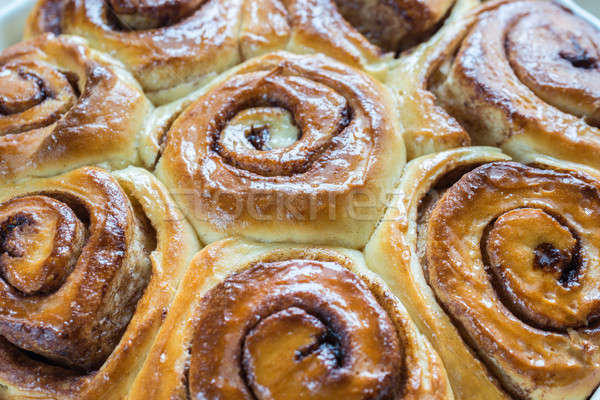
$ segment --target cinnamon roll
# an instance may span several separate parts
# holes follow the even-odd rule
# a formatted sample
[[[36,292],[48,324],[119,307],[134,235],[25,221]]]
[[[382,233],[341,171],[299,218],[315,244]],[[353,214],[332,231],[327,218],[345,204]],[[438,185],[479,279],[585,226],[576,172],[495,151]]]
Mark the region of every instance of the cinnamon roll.
[[[208,246],[194,258],[152,350],[134,384],[130,396],[135,399],[237,398],[241,399],[300,398],[330,399],[334,398],[439,399],[453,398],[443,366],[428,342],[416,329],[398,300],[391,295],[379,279],[367,269],[360,253],[348,250],[281,245],[259,245],[234,239],[227,239]]]
[[[367,246],[365,252],[367,263],[384,278],[403,301],[420,328],[429,336],[445,363],[454,392],[462,399],[494,399],[507,398],[538,399],[587,399],[600,383],[600,336],[597,319],[600,301],[597,296],[600,240],[600,175],[592,170],[555,160],[545,163],[541,157],[530,165],[509,161],[500,151],[490,148],[465,148],[418,158],[408,165],[399,189],[399,202],[389,213]]]
[[[532,152],[546,154],[556,158],[582,163],[596,168],[600,167],[600,159],[597,155],[600,150],[600,49],[600,31],[568,10],[552,2],[531,0],[523,1],[503,1],[491,2],[482,7],[456,36],[456,45],[432,84],[440,102],[466,127],[476,144],[501,146],[510,155],[520,158]]]
[[[121,399],[127,393],[155,337],[186,266],[198,247],[193,233],[160,183],[149,172],[133,167],[111,174],[101,169],[87,167],[54,178],[34,179],[25,184],[3,187],[0,191],[0,366],[0,398]]]
[[[254,23],[252,17],[244,22],[242,12],[244,0],[162,0],[156,1],[106,0],[40,0],[30,15],[24,36],[28,37],[44,32],[67,33],[85,37],[93,47],[106,52],[123,62],[139,81],[150,99],[155,103],[162,104],[188,93],[201,85],[212,76],[240,62],[240,34],[253,35],[252,27],[245,31],[242,22]],[[266,47],[280,35],[276,20],[272,26],[268,20],[255,23],[264,22],[265,29],[259,35],[266,35],[270,27],[272,38],[265,36]],[[269,15],[268,7],[265,12]]]
[[[137,142],[138,136],[152,107],[133,78],[119,64],[105,56],[87,48],[84,41],[73,37],[56,37],[52,35],[45,35],[32,40],[15,45],[0,53],[0,182],[6,182],[29,176],[45,176],[54,175],[82,165],[100,163],[113,168],[121,168],[127,165],[138,163]]]
[[[363,73],[323,56],[302,56],[279,52],[254,59],[226,74],[213,84],[176,119],[164,137],[154,140],[164,146],[155,173],[169,188],[203,240],[209,242],[231,235],[240,235],[262,241],[285,241],[336,244],[357,248],[363,247],[384,209],[387,192],[391,191],[397,181],[404,163],[404,146],[394,108],[394,101],[387,89]]]
[[[403,0],[369,1],[312,0],[40,0],[28,20],[26,36],[47,32],[76,34],[87,38],[94,47],[111,54],[127,65],[141,83],[149,97],[157,104],[164,104],[182,96],[201,86],[216,74],[252,57],[277,49],[305,53],[321,52],[342,61],[378,74],[385,73],[394,53],[426,38],[438,27],[456,0]]]

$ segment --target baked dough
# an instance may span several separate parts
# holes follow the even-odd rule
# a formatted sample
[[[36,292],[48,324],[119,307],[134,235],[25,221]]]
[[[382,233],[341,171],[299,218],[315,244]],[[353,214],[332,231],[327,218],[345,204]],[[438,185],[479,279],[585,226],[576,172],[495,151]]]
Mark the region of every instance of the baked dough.
[[[437,355],[422,335],[418,333],[403,307],[388,291],[380,280],[367,269],[360,253],[342,249],[288,245],[263,245],[232,239],[227,239],[208,246],[194,258],[166,320],[140,374],[134,383],[130,399],[238,398],[316,399],[382,397],[393,399],[453,399],[444,369]]]
[[[7,182],[34,176],[52,176],[80,166],[101,163],[107,167],[119,169],[132,164],[139,164],[137,141],[152,108],[139,86],[123,66],[109,57],[88,48],[85,41],[79,38],[63,36],[57,37],[50,34],[17,44],[0,53],[0,182]]]
[[[133,167],[110,174],[102,169],[85,167],[54,178],[35,179],[23,184],[4,187],[0,190],[0,274],[0,373],[0,398],[121,399],[126,395],[155,337],[185,269],[198,246],[193,232],[161,184],[149,172]]]
[[[588,165],[598,169],[600,165],[600,60],[600,30],[555,3],[543,1],[508,1],[504,0],[485,4],[455,37],[457,45],[447,50],[449,56],[433,88],[438,96],[438,100],[467,128],[475,144],[498,146],[512,156],[520,158],[530,153],[542,153],[556,158]]]
[[[596,171],[545,157],[536,157],[530,165],[507,161],[508,157],[493,148],[474,147],[453,150],[419,158],[408,164],[399,189],[399,202],[388,213],[365,249],[367,264],[380,274],[404,303],[419,327],[430,339],[445,362],[454,392],[461,399],[498,399],[514,397],[528,399],[587,399],[600,383],[599,338],[595,320],[598,299],[596,293],[599,259],[600,233],[597,222],[600,214],[600,182]]]
[[[26,38],[45,32],[74,34],[87,38],[93,47],[113,55],[127,66],[141,83],[145,91],[155,104],[165,104],[183,96],[200,87],[216,75],[250,58],[275,50],[287,50],[300,53],[322,53],[359,68],[363,68],[380,77],[384,77],[396,52],[427,39],[439,26],[456,0],[394,0],[390,1],[290,0],[39,0],[27,23]]]
[[[208,243],[230,235],[238,235],[261,241],[286,241],[320,243],[360,248],[365,244],[384,210],[386,197],[398,180],[405,160],[405,153],[401,130],[394,112],[394,99],[386,88],[366,74],[324,56],[296,55],[278,51],[250,61],[224,75],[206,89],[173,123],[164,138],[154,140],[164,145],[155,172],[168,187],[204,242]]]
[[[400,56],[396,64],[388,73],[386,83],[398,97],[398,114],[404,129],[404,137],[407,149],[407,158],[411,160],[419,156],[458,147],[468,146],[471,141],[468,133],[455,118],[448,114],[448,111],[441,106],[436,96],[432,91],[432,85],[438,77],[440,67],[451,55],[461,37],[457,33],[462,31],[465,25],[470,23],[469,11],[481,3],[477,0],[458,0],[443,25],[433,37]]]

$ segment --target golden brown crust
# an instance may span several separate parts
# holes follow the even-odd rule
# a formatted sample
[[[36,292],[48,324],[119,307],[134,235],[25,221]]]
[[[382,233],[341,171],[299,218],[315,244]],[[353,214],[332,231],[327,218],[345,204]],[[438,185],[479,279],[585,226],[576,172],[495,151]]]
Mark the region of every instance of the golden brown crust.
[[[597,356],[598,337],[595,322],[597,306],[594,292],[598,264],[596,243],[600,238],[594,223],[600,210],[600,183],[597,172],[589,176],[586,169],[553,160],[546,164],[543,157],[537,157],[535,166],[503,161],[507,158],[492,148],[466,148],[420,158],[409,164],[400,187],[400,202],[395,210],[390,211],[366,248],[367,262],[380,273],[405,303],[418,324],[433,341],[448,369],[453,388],[461,398],[508,398],[508,393],[518,398],[537,399],[588,398],[600,381],[600,361]]]
[[[322,56],[300,56],[279,52],[252,60],[222,77],[180,115],[166,135],[166,144],[155,172],[170,189],[204,241],[209,242],[233,233],[263,241],[319,242],[359,248],[364,245],[382,212],[384,197],[393,188],[404,162],[404,146],[393,110],[393,99],[384,87],[363,73]]]
[[[597,155],[600,150],[600,132],[598,128],[600,55],[597,44],[600,40],[600,32],[594,27],[553,2],[531,0],[525,1],[511,1],[501,0],[484,5],[474,14],[471,22],[455,35],[457,44],[436,87],[439,100],[468,130],[476,144],[496,145],[520,159],[530,152],[544,153],[556,158],[587,164],[596,168],[600,166]]]
[[[421,254],[417,245],[419,229],[418,219],[421,205],[427,206],[426,196],[436,183],[453,171],[468,168],[488,162],[509,159],[494,148],[464,148],[422,157],[409,163],[397,191],[398,199],[389,209],[365,249],[365,257],[369,267],[381,276],[403,303],[421,331],[428,337],[444,361],[455,395],[461,399],[477,399],[484,398],[495,399],[506,398],[490,380],[491,376],[485,367],[463,342],[458,332],[444,311],[439,305],[432,290],[426,282],[420,258]]]
[[[344,392],[348,398],[427,398],[444,399],[453,398],[442,365],[428,343],[416,330],[401,305],[365,266],[359,253],[334,248],[314,248],[286,245],[264,246],[232,239],[227,239],[208,246],[194,258],[157,340],[132,390],[131,399],[215,397],[224,393],[241,398],[253,398],[253,393],[281,398],[327,398]],[[220,318],[223,313],[230,318]]]
[[[196,88],[210,73],[218,73],[240,61],[238,50],[238,33],[240,29],[242,0],[231,0],[200,2],[176,2],[190,6],[182,15],[178,12],[168,13],[165,19],[165,11],[181,10],[176,4],[163,2],[162,6],[145,8],[143,4],[132,7],[114,7],[113,2],[99,0],[78,0],[61,2],[41,0],[30,16],[27,26],[26,37],[37,35],[50,28],[45,21],[49,19],[54,21],[52,26],[59,25],[61,33],[75,34],[86,38],[93,47],[111,54],[124,63],[139,81],[147,94],[156,103],[165,103]],[[47,15],[59,15],[59,24]],[[132,15],[133,9],[138,12]]]
[[[191,92],[222,71],[252,57],[274,50],[286,50],[303,53],[321,52],[356,67],[364,68],[383,77],[395,52],[426,39],[444,18],[456,0],[335,1],[331,0],[181,0],[174,1],[86,0],[40,0],[28,20],[26,38],[44,32],[76,34],[87,38],[92,46],[113,55],[127,66],[141,83],[149,97],[157,104],[164,104]]]
[[[82,168],[56,178],[30,180],[25,184],[2,188],[1,222],[2,286],[0,297],[0,384],[2,397],[28,396],[54,398],[122,398],[138,371],[183,273],[184,267],[197,247],[193,234],[160,184],[148,172],[132,167],[112,174],[98,168]],[[65,234],[77,235],[78,230],[83,230],[83,243],[67,244]],[[69,269],[47,268],[66,256],[71,260]],[[35,262],[46,254],[40,265]],[[58,274],[57,281],[47,279]]]
[[[103,162],[113,167],[119,167],[138,162],[137,149],[137,135],[142,129],[144,121],[152,107],[135,82],[118,64],[87,48],[82,40],[70,37],[45,35],[10,47],[0,54],[0,181],[7,181],[28,176],[48,176],[83,165]]]
[[[287,17],[291,22],[291,37],[287,49],[296,52],[320,52],[356,67],[361,67],[378,76],[383,77],[387,71],[385,65],[376,65],[391,61],[393,54],[409,47],[426,39],[444,19],[456,0],[402,0],[382,1],[364,0],[360,1],[314,0],[281,0],[287,11]]]
[[[470,21],[468,14],[471,9],[479,4],[479,0],[458,0],[454,6],[451,13],[439,31],[430,39],[406,53],[401,55],[396,66],[389,71],[386,82],[398,96],[398,114],[404,129],[404,136],[407,149],[407,158],[411,160],[419,156],[458,147],[468,146],[470,142],[469,134],[454,117],[450,116],[438,101],[435,94],[430,90],[438,77],[440,68],[446,59],[451,56],[454,49],[460,41],[461,37],[457,35]]]

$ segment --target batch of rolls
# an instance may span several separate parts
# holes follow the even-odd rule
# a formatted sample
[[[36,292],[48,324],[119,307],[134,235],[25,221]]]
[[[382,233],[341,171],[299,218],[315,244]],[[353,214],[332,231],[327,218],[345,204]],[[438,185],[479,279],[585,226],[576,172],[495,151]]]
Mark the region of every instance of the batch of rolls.
[[[0,399],[589,399],[600,384],[600,31],[556,3],[542,0],[277,0],[39,0],[27,21],[25,40],[0,53]]]

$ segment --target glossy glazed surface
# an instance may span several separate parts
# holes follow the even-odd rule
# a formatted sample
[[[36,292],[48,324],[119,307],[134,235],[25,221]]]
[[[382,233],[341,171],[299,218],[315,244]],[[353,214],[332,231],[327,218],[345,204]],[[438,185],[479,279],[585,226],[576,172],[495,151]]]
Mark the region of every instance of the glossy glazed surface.
[[[530,165],[508,162],[505,155],[493,149],[465,148],[418,159],[404,168],[406,139],[409,158],[471,143],[495,144],[522,161],[536,151],[598,167],[598,31],[549,1],[498,0],[466,15],[476,0],[373,1],[293,0],[41,0],[29,22],[29,36],[44,31],[75,33],[88,37],[92,46],[117,56],[136,76],[155,104],[180,99],[147,120],[170,128],[147,128],[138,142],[137,134],[150,104],[144,100],[136,113],[106,106],[102,115],[125,113],[138,117],[134,135],[115,137],[127,131],[116,124],[109,130],[121,150],[141,149],[145,164],[163,180],[206,244],[234,234],[279,245],[257,244],[231,239],[211,243],[189,264],[196,243],[192,233],[158,182],[142,171],[108,173],[97,169],[93,184],[109,180],[116,190],[103,196],[96,210],[108,220],[95,271],[88,280],[80,265],[96,260],[88,255],[93,222],[80,189],[90,183],[62,177],[39,181],[0,202],[0,280],[9,294],[0,299],[0,365],[0,396],[87,398],[177,399],[196,398],[453,398],[441,361],[410,321],[409,313],[443,358],[458,399],[587,399],[600,382],[597,330],[600,303],[597,295],[600,194],[598,172],[547,158]],[[50,46],[30,54],[25,45],[9,55],[19,61],[0,68],[0,139],[51,134],[78,111],[71,140],[56,146],[63,150],[91,126],[106,128],[112,121],[97,120],[85,94],[101,92],[97,82],[121,82],[142,93],[117,63],[89,49],[76,39],[47,37],[70,44],[77,57],[56,56]],[[281,244],[286,241],[362,248],[371,236],[365,252],[370,267],[385,278],[408,312],[352,251]],[[137,152],[85,162],[137,163]],[[392,52],[428,38],[432,38],[392,62]],[[80,277],[82,290],[64,305],[63,295]],[[175,296],[183,270],[190,267]],[[29,152],[29,141],[15,145]],[[22,169],[37,172],[33,161]],[[39,174],[56,174],[49,166]]]
[[[84,168],[56,178],[32,180],[25,185],[3,187],[0,202],[0,310],[0,381],[0,397],[23,396],[69,398],[119,398],[126,392],[162,320],[162,315],[181,276],[183,267],[197,247],[190,230],[160,184],[147,172],[133,168],[112,175],[98,168]]]
[[[404,302],[421,329],[428,335],[444,360],[454,389],[461,398],[586,399],[591,395],[600,381],[600,365],[596,350],[598,345],[596,284],[599,265],[597,215],[600,211],[600,183],[597,171],[577,165],[537,156],[530,160],[531,165],[507,161],[507,156],[492,148],[475,147],[453,150],[419,158],[408,165],[400,187],[400,199],[396,207],[390,211],[367,246],[365,253],[370,266],[380,273]]]
[[[341,249],[304,247],[287,245],[263,245],[231,239],[227,239],[208,246],[195,257],[147,362],[135,382],[132,394],[134,398],[236,398],[282,399],[305,398],[326,399],[334,397],[389,399],[453,398],[438,357],[415,329],[401,305],[366,268],[359,253]]]
[[[31,36],[46,32],[77,34],[88,39],[93,47],[110,53],[127,65],[155,103],[163,104],[189,92],[198,87],[210,77],[249,58],[277,49],[305,53],[321,52],[357,67],[363,67],[382,74],[382,67],[374,65],[382,61],[391,61],[394,52],[424,39],[437,27],[453,4],[454,0],[353,1],[335,2],[331,0],[179,0],[175,1],[83,0],[40,0],[29,19],[26,35]]]
[[[165,147],[157,166],[157,175],[173,190],[176,198],[205,241],[210,242],[230,234],[238,234],[262,240],[315,241],[314,233],[320,231],[323,243],[338,243],[355,248],[364,244],[383,208],[382,195],[393,187],[404,163],[404,147],[399,126],[393,112],[393,99],[384,87],[361,72],[322,56],[300,56],[279,52],[250,61],[221,78],[179,116],[166,134]],[[274,136],[282,129],[296,131],[298,136],[285,147],[264,148],[273,130]],[[355,204],[365,199],[372,201],[359,209]],[[280,112],[289,112],[289,118],[281,119]],[[262,122],[256,123],[260,114]],[[281,110],[274,114],[273,108]]]
[[[477,0],[458,0],[440,28],[432,37],[419,45],[400,55],[397,62],[387,75],[386,83],[394,92],[397,96],[398,101],[397,112],[404,130],[403,135],[405,140],[408,160],[427,154],[470,145],[471,141],[468,133],[455,118],[448,114],[447,110],[443,108],[431,88],[436,81],[443,63],[452,53],[460,39],[457,35],[470,20],[469,11],[481,3]]]
[[[521,396],[558,398],[565,393],[585,398],[600,378],[600,360],[595,355],[598,343],[595,321],[600,304],[597,298],[598,252],[600,233],[596,222],[600,214],[599,181],[590,182],[569,174],[524,166],[516,163],[498,163],[483,166],[465,175],[445,193],[435,206],[428,221],[427,238],[427,276],[439,300],[459,323],[482,356],[494,366],[506,386]],[[577,388],[588,381],[588,387]]]
[[[402,361],[400,342],[390,319],[364,284],[346,269],[334,263],[300,260],[290,260],[258,265],[230,277],[207,293],[199,306],[203,312],[198,316],[191,351],[189,379],[190,395],[194,397],[218,397],[226,395],[241,398],[330,398],[334,395],[360,399],[368,395],[375,398],[392,398],[400,392]],[[232,349],[242,349],[242,354],[232,354]],[[233,316],[226,320],[218,317],[223,314]]]
[[[10,181],[27,176],[44,176],[56,174],[86,164],[105,162],[114,167],[120,167],[137,162],[137,136],[151,109],[151,105],[133,79],[111,60],[94,52],[85,46],[85,42],[75,38],[46,35],[13,46],[0,53],[0,182]]]
[[[597,155],[600,150],[600,132],[598,128],[599,80],[600,74],[599,53],[600,31],[556,4],[540,1],[497,1],[482,6],[471,23],[456,37],[461,39],[456,56],[448,59],[447,71],[436,91],[440,100],[448,109],[468,130],[476,144],[496,145],[518,158],[532,152],[547,154],[557,158],[585,164],[598,168],[600,164]]]

